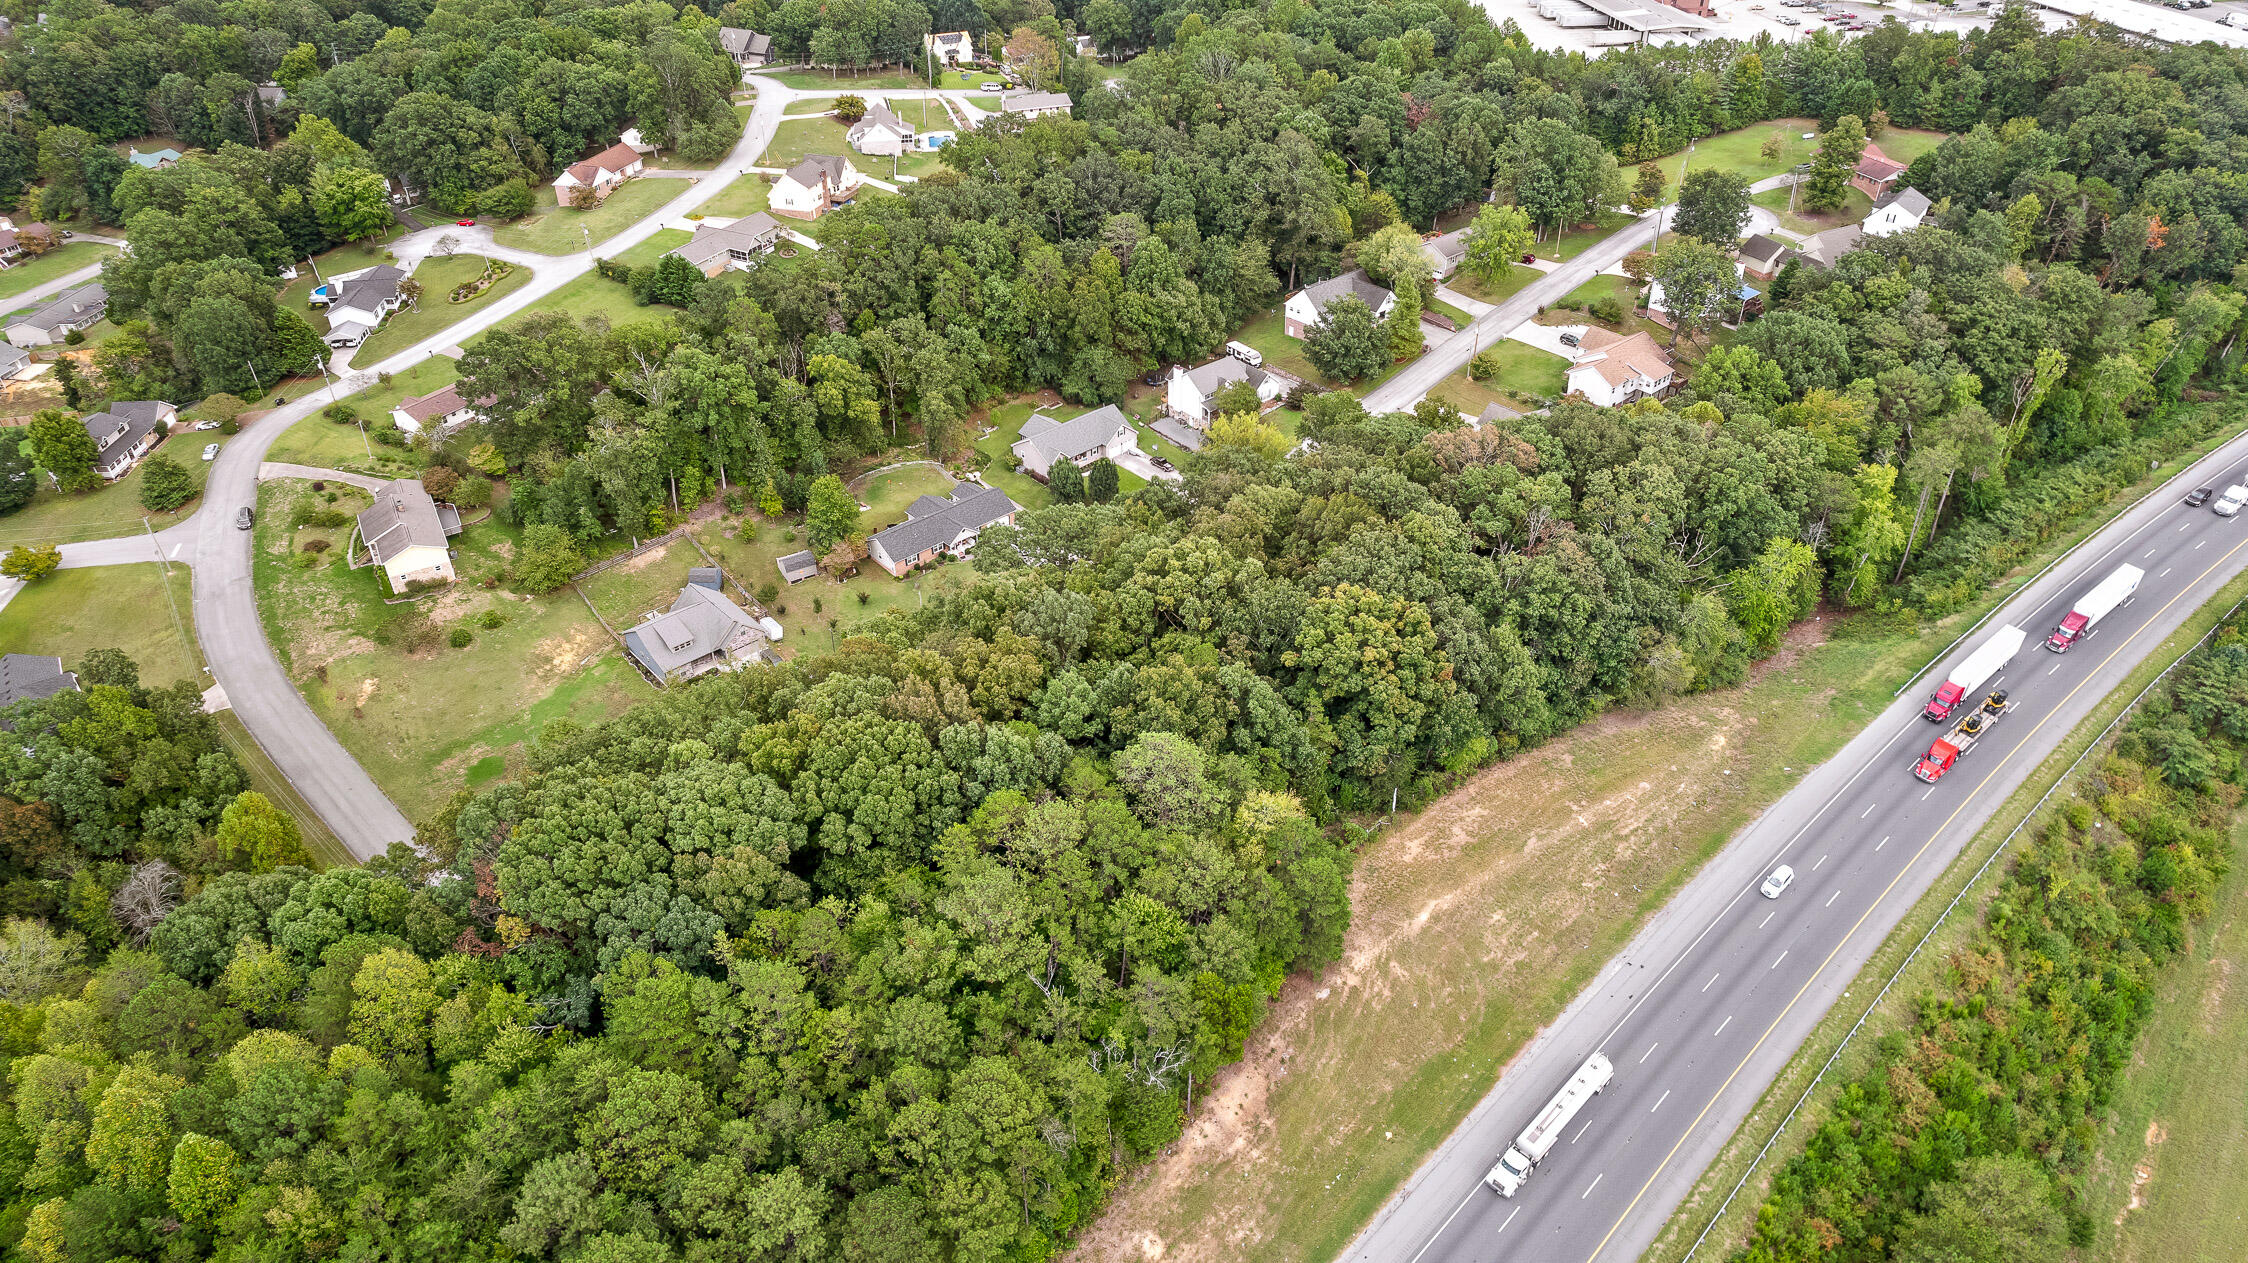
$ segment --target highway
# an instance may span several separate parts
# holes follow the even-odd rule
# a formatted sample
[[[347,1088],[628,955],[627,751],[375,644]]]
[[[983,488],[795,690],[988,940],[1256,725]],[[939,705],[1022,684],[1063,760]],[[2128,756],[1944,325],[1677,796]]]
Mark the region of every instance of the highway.
[[[2239,435],[2133,507],[2028,587],[1716,856],[1504,1071],[1498,1083],[1341,1257],[1368,1263],[1573,1263],[1637,1258],[1777,1075],[1893,928],[2002,803],[2166,637],[2248,565],[2248,517],[2226,519],[2180,502],[2194,486],[2248,482],[2248,434]],[[1990,687],[2009,690],[2014,709],[1937,784],[1915,780],[1910,766],[1950,725],[1925,722],[1918,713],[1945,673],[2005,622],[2024,628],[2030,638]],[[1615,1064],[1615,1076],[1512,1200],[1480,1184],[1496,1157],[1588,1055],[1598,1050]],[[2079,595],[2126,562],[2146,571],[2137,592],[2064,655],[2046,651],[2042,641]],[[1793,887],[1775,901],[1757,893],[1762,878],[1783,862],[1797,872]]]

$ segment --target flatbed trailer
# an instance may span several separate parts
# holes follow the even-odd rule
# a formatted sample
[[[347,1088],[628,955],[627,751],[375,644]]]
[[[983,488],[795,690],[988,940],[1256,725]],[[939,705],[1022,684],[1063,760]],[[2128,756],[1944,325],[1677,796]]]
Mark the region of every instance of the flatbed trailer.
[[[1933,742],[1928,752],[1914,766],[1914,775],[1923,782],[1934,783],[1943,777],[1961,757],[1974,747],[2011,708],[2006,690],[1998,690],[1989,695],[1947,735]]]

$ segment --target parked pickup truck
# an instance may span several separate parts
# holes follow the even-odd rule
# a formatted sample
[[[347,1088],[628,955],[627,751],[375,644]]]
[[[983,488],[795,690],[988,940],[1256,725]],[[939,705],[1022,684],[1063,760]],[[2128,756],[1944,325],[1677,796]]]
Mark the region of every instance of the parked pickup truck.
[[[1924,782],[1934,783],[1943,777],[1961,757],[1975,746],[1996,722],[2010,710],[2007,691],[1998,689],[1986,697],[1982,704],[1947,735],[1933,742],[1928,752],[1914,767],[1914,775]]]

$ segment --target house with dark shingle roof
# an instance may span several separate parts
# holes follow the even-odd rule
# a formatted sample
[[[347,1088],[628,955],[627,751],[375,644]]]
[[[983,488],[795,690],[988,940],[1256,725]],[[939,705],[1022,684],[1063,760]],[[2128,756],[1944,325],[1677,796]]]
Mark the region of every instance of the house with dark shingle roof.
[[[1394,293],[1372,281],[1362,269],[1303,288],[1287,299],[1284,309],[1285,330],[1288,336],[1300,339],[1321,320],[1328,305],[1348,295],[1357,297],[1372,309],[1376,321],[1387,317],[1395,301]]]
[[[722,226],[698,223],[690,241],[669,252],[685,259],[707,276],[715,277],[730,269],[748,270],[778,242],[782,232],[782,226],[767,212],[759,211]]]
[[[964,556],[971,551],[982,530],[994,524],[1012,524],[1020,508],[1005,492],[993,487],[965,483],[957,486],[949,497],[921,496],[909,507],[907,521],[878,532],[868,540],[869,557],[894,577],[901,577],[943,555]]]
[[[1452,275],[1464,260],[1471,227],[1465,227],[1423,241],[1423,253],[1431,262],[1434,279],[1442,280]]]
[[[1179,365],[1174,367],[1166,392],[1166,405],[1171,412],[1199,428],[1206,428],[1211,420],[1209,401],[1222,388],[1243,381],[1255,389],[1260,403],[1269,402],[1284,392],[1284,382],[1280,378],[1230,355],[1225,355],[1192,369]]]
[[[769,209],[773,214],[808,220],[817,219],[839,204],[849,200],[864,179],[847,158],[835,155],[815,154],[806,157],[776,179],[769,196]]]
[[[1755,234],[1743,241],[1738,252],[1740,264],[1745,273],[1763,281],[1770,281],[1784,263],[1789,249],[1785,243],[1764,234]]]
[[[1884,153],[1877,144],[1868,141],[1849,179],[1849,185],[1866,194],[1870,200],[1877,200],[1888,194],[1907,168],[1907,164],[1896,161]]]
[[[66,292],[50,302],[11,320],[6,327],[6,338],[12,344],[23,347],[49,345],[63,341],[71,331],[88,328],[102,319],[106,308],[106,290],[100,283],[94,283]]]
[[[914,147],[915,129],[896,114],[880,99],[868,101],[866,112],[859,121],[851,126],[846,135],[847,142],[855,151],[874,156],[893,156],[905,154]]]
[[[1824,268],[1830,268],[1842,257],[1860,248],[1863,243],[1864,231],[1860,225],[1851,224],[1828,229],[1805,239],[1795,248],[1798,257]]]
[[[374,503],[358,515],[355,544],[364,544],[368,556],[362,562],[355,545],[350,551],[353,569],[365,564],[381,565],[394,591],[403,591],[410,583],[449,582],[455,578],[448,538],[461,534],[462,524],[455,506],[437,503],[418,480],[398,479],[382,485],[374,494]]]
[[[777,570],[786,583],[792,585],[814,576],[818,571],[818,560],[811,551],[805,550],[784,555],[776,559]]]
[[[654,679],[669,686],[717,670],[732,670],[762,659],[768,637],[755,619],[714,587],[690,581],[666,612],[651,615],[640,624],[625,631],[622,637],[628,652]]]
[[[60,657],[11,653],[0,655],[0,711],[23,701],[42,700],[65,691],[80,690],[76,674],[64,670]]]
[[[408,275],[407,271],[385,263],[331,282],[313,291],[316,299],[325,298],[329,329],[323,340],[332,346],[357,345],[403,303],[400,284]]]
[[[98,448],[92,467],[105,479],[113,481],[123,477],[138,460],[167,436],[171,422],[177,419],[177,407],[162,401],[113,402],[107,410],[85,416],[81,423]]]
[[[1082,467],[1103,458],[1138,451],[1136,431],[1116,405],[1105,405],[1064,423],[1042,413],[1031,416],[1020,428],[1018,441],[1009,448],[1028,473],[1045,482],[1054,462],[1065,460]]]
[[[719,46],[739,65],[746,68],[766,65],[771,59],[771,36],[743,28],[721,27],[718,33]]]

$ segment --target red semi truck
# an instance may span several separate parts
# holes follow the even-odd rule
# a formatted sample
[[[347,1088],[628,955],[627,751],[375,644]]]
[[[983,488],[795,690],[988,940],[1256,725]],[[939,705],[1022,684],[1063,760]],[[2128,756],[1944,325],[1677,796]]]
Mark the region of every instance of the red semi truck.
[[[2098,621],[2126,601],[2135,591],[2143,575],[2143,570],[2133,565],[2122,565],[2078,599],[2067,616],[2058,624],[2048,638],[2046,648],[2058,653],[2065,652]]]
[[[1924,708],[1923,717],[1931,722],[1948,720],[1966,698],[1992,679],[2021,648],[2026,639],[2026,631],[2011,625],[2005,625],[1989,640],[1952,671]]]
[[[1943,777],[1962,756],[1976,745],[1989,730],[2010,708],[2007,691],[1999,690],[1992,693],[1950,733],[1934,742],[1925,756],[1915,764],[1914,773],[1921,781],[1933,783]]]

